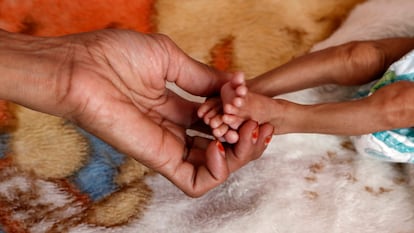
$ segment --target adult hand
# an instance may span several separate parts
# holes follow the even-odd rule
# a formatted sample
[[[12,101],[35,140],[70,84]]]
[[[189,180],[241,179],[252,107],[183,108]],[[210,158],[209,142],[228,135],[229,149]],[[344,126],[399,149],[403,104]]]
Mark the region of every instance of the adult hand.
[[[212,94],[228,79],[227,74],[210,68],[188,57],[168,38],[162,35],[147,35],[125,30],[105,30],[56,38],[44,38],[24,37],[20,35],[2,35],[6,38],[19,39],[18,49],[6,50],[8,57],[21,62],[7,65],[6,74],[19,77],[12,80],[0,80],[4,88],[14,87],[12,94],[0,88],[0,97],[19,103],[33,109],[67,118],[115,147],[120,151],[135,158],[140,162],[165,176],[190,196],[199,196],[223,182],[230,173],[250,161],[260,156],[265,148],[265,142],[272,134],[273,128],[269,125],[258,126],[253,122],[246,123],[240,130],[240,142],[235,145],[222,147],[220,142],[194,139],[192,144],[187,143],[185,130],[195,121],[198,104],[185,100],[166,88],[166,81],[173,82],[183,89],[195,95],[204,96]],[[3,58],[0,53],[0,62],[6,62]],[[22,74],[15,70],[23,70]]]

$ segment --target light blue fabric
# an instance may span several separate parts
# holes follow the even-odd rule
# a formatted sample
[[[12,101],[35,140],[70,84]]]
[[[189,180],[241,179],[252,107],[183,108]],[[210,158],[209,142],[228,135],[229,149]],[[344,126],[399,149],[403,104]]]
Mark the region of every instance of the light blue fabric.
[[[89,140],[91,151],[88,163],[77,172],[73,178],[73,181],[81,192],[88,194],[93,201],[98,201],[118,190],[118,187],[114,179],[118,174],[118,167],[124,163],[125,156],[117,151],[112,147],[107,144],[96,137],[84,131],[81,131]]]
[[[8,149],[9,134],[0,134],[0,159],[5,157],[6,153]]]
[[[412,126],[411,128],[397,129],[386,131],[378,132],[353,138],[357,150],[363,154],[371,156],[380,159],[389,161],[400,162],[414,163],[414,129]],[[398,61],[392,64],[383,77],[376,82],[365,87],[358,91],[357,97],[360,97],[373,94],[374,92],[383,87],[399,81],[407,81],[414,82],[414,50],[413,50]]]
[[[414,147],[412,146],[407,145],[402,142],[401,142],[389,133],[393,132],[399,135],[400,135],[404,136],[407,140],[413,143],[414,143],[414,139],[413,134],[414,136],[414,131],[411,127],[410,129],[398,129],[390,131],[384,131],[373,133],[372,135],[379,140],[389,147],[401,153],[414,153]]]

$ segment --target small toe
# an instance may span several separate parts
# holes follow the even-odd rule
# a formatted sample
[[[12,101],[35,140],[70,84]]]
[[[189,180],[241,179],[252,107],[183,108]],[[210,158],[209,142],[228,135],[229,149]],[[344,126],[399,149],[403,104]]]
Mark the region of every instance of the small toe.
[[[229,128],[226,124],[223,124],[218,127],[213,129],[212,134],[213,132],[213,135],[217,138],[221,138],[228,132]]]
[[[210,127],[214,129],[217,128],[223,124],[222,117],[221,115],[218,115],[214,116],[214,117],[210,119]]]
[[[231,104],[235,105],[233,106],[239,108],[243,106],[245,102],[244,99],[245,98],[237,97],[233,99],[233,103]]]
[[[224,138],[228,143],[233,144],[238,142],[239,138],[239,136],[237,132],[233,130],[228,130],[224,136]]]

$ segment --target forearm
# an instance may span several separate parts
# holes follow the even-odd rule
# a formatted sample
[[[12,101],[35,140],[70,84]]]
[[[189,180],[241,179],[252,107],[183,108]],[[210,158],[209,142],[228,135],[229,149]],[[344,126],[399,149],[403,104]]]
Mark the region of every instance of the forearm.
[[[409,52],[414,49],[414,37],[410,38],[398,38],[384,39],[376,41],[376,45],[380,51],[382,51],[384,58],[384,67],[387,68],[393,63]]]
[[[329,103],[313,105],[301,105],[293,103],[287,103],[287,111],[284,115],[284,119],[278,127],[277,134],[293,133],[316,133],[340,135],[359,135],[386,129],[380,123],[382,120],[377,112],[373,114],[362,107],[366,105],[366,100],[358,100],[356,101],[333,103]]]
[[[351,85],[359,85],[367,83],[380,77],[385,70],[395,61],[414,48],[414,38],[394,38],[374,41],[353,42],[308,54],[293,60],[285,65],[274,69],[254,79],[248,81],[248,85],[251,90],[269,96],[274,96],[326,84]]]
[[[38,110],[44,110],[46,105],[49,109],[55,104],[57,91],[59,90],[58,82],[56,78],[66,74],[68,72],[66,61],[67,61],[68,49],[63,46],[55,40],[5,32],[0,30],[0,99],[11,101]]]
[[[336,47],[304,55],[293,60],[285,64],[248,81],[247,83],[250,90],[267,96],[276,96],[282,94],[317,86],[333,82],[332,78],[335,69],[338,70],[335,66],[340,65],[332,59],[338,59],[339,56],[342,56],[339,47]]]
[[[414,105],[411,100],[414,99],[414,83],[408,82],[397,82],[379,90],[372,95],[362,99],[351,101],[310,105],[301,105],[282,100],[275,100],[280,102],[284,106],[276,120],[272,122],[275,126],[276,134],[293,133],[319,133],[341,135],[358,135],[399,128],[406,128],[414,126]]]

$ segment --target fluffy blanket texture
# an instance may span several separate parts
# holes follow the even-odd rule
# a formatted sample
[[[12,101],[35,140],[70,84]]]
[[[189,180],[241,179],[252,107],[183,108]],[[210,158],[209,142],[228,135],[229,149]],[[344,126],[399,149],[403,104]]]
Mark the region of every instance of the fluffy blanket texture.
[[[37,113],[0,100],[0,198],[0,232],[204,232],[317,233],[324,232],[405,233],[414,232],[414,167],[410,164],[393,164],[362,157],[357,154],[348,138],[313,134],[291,134],[274,137],[263,156],[236,172],[222,185],[198,199],[189,198],[160,175],[148,175],[149,171],[138,163],[120,154],[98,139],[61,119]],[[161,32],[169,35],[191,56],[221,69],[245,71],[250,78],[311,50],[316,50],[350,41],[402,36],[414,36],[414,0],[324,1],[274,1],[268,0],[236,1],[209,0],[183,1],[158,0],[154,1],[118,1],[116,5],[109,7],[101,1],[73,1],[59,2],[40,0],[25,1],[21,4],[14,1],[2,0],[0,4],[0,28],[29,34],[53,36],[108,27],[127,28],[144,32]],[[282,97],[304,103],[348,98],[351,90],[333,86],[327,86],[288,94]],[[189,98],[200,99],[183,93]]]

